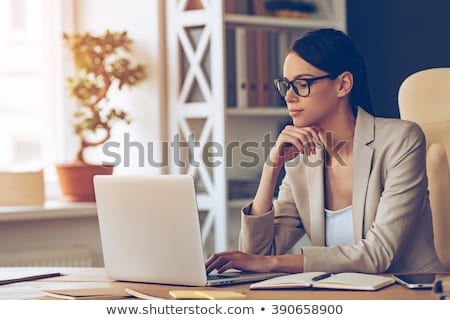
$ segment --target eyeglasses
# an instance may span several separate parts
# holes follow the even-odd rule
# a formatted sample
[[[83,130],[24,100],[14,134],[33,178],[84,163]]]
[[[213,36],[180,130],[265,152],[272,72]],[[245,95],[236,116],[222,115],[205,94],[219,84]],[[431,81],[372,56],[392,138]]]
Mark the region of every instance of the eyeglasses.
[[[319,80],[329,78],[333,78],[336,76],[332,74],[311,78],[307,78],[295,79],[291,81],[288,81],[284,79],[275,79],[274,82],[275,86],[279,92],[282,97],[285,97],[290,88],[292,87],[296,95],[303,97],[306,97],[310,95],[310,88],[312,83]]]

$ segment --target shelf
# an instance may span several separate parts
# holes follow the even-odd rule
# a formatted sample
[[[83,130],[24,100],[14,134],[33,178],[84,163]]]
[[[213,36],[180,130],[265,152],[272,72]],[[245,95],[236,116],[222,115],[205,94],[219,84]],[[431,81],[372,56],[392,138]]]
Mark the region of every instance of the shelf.
[[[214,5],[206,5],[198,10],[186,10],[179,0],[167,0],[166,20],[171,22],[167,27],[168,42],[166,48],[168,55],[180,63],[168,64],[166,72],[167,76],[167,91],[172,93],[167,98],[167,118],[169,125],[169,135],[184,134],[186,138],[191,133],[198,134],[200,141],[213,141],[227,147],[233,147],[236,141],[240,147],[247,142],[259,142],[260,138],[269,134],[270,139],[277,136],[282,126],[291,121],[285,102],[273,92],[257,92],[264,95],[261,100],[239,88],[241,84],[254,81],[247,76],[257,71],[257,78],[266,80],[272,75],[280,74],[284,55],[291,41],[303,33],[311,30],[325,28],[346,29],[346,0],[318,0],[318,10],[308,18],[288,18],[273,16],[253,15],[233,13],[227,14],[225,8],[225,0],[214,0]],[[217,229],[209,226],[226,225],[227,212],[239,213],[240,209],[253,199],[248,198],[228,199],[237,196],[244,197],[252,193],[227,193],[227,184],[231,177],[259,175],[259,167],[245,168],[235,166],[228,168],[226,161],[213,170],[200,160],[201,169],[211,177],[202,176],[198,179],[210,179],[214,182],[206,192],[198,187],[197,204],[199,210],[213,213],[208,220],[209,225],[205,228],[203,237],[214,243],[214,251],[222,251],[229,248],[229,231],[226,227]],[[264,57],[253,54],[253,47],[249,47],[247,36],[249,31],[267,31],[269,37],[254,37],[255,48],[264,48],[268,41],[270,53]],[[234,153],[230,158],[234,161],[241,161],[246,155]],[[247,71],[249,60],[253,55],[256,59]],[[257,151],[258,156],[263,156],[264,150],[259,147]],[[258,67],[268,68],[260,73]],[[214,229],[214,237],[209,233]]]
[[[39,220],[58,219],[81,218],[90,216],[95,217],[97,216],[96,205],[95,203],[73,203],[61,201],[47,201],[44,206],[22,206],[0,207],[0,222],[26,221]]]
[[[238,14],[226,14],[225,17],[225,21],[229,26],[236,27],[267,27],[284,29],[288,28],[303,28],[307,29],[312,28],[328,28],[332,27],[339,28],[342,26],[337,22],[328,20],[320,19],[308,19],[288,18],[284,18],[268,16],[253,16]]]
[[[240,108],[226,108],[226,112],[228,116],[238,116],[261,117],[274,117],[272,116],[279,117],[285,117],[289,116],[288,111],[286,107],[254,107],[244,108],[246,107]]]

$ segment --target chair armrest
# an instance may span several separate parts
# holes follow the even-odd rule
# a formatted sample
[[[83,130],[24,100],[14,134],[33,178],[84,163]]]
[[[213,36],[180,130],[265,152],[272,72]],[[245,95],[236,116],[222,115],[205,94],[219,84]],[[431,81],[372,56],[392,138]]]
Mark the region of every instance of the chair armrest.
[[[432,144],[428,149],[426,158],[428,179],[430,196],[430,202],[433,219],[434,240],[437,254],[441,262],[447,270],[450,270],[450,250],[448,249],[450,245],[450,177],[447,153],[442,145],[438,144]]]

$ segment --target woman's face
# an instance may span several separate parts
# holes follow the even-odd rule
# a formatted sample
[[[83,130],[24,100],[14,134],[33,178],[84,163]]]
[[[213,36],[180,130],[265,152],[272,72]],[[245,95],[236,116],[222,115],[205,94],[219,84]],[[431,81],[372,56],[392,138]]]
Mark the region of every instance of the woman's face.
[[[295,126],[300,127],[305,127],[315,125],[319,126],[336,111],[339,100],[337,94],[336,81],[327,78],[312,82],[310,86],[310,92],[309,96],[305,97],[298,96],[291,87],[285,96],[285,100],[291,117]],[[283,72],[285,80],[290,81],[301,78],[312,78],[327,75],[328,73],[315,67],[304,60],[294,52],[290,52],[285,58]]]

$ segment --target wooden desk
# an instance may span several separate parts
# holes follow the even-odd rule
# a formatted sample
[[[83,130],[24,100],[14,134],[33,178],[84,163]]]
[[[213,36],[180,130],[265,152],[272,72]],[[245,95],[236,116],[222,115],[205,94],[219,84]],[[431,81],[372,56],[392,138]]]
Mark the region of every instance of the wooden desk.
[[[123,288],[131,288],[138,289],[144,287],[150,289],[154,296],[165,298],[169,298],[169,290],[180,289],[194,289],[194,287],[189,287],[123,282],[113,281],[107,278],[103,268],[27,268],[30,270],[35,270],[42,273],[53,272],[61,272],[64,276],[27,282],[23,282],[0,286],[0,300],[9,299],[39,299],[43,297],[40,291],[45,290],[70,289],[83,288],[104,288],[108,287]],[[375,292],[318,289],[276,290],[250,290],[248,284],[242,284],[208,289],[221,290],[229,290],[241,292],[247,295],[248,299],[257,300],[435,300],[438,298],[429,290],[411,290],[395,284]],[[19,271],[25,268],[0,268],[0,276],[6,272]]]

